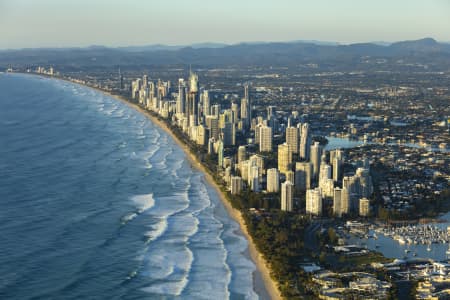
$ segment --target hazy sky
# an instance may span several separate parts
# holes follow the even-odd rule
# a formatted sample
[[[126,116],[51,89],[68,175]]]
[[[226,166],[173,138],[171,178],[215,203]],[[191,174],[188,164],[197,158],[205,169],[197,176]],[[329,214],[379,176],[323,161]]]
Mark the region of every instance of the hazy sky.
[[[64,0],[0,0],[0,48],[45,47],[59,47],[96,45],[117,46],[154,44],[158,43],[175,45],[203,42],[216,42],[235,43],[245,41],[273,41],[306,40],[336,41],[344,43],[374,41],[394,41],[432,37],[441,41],[450,41],[450,0],[251,0]]]

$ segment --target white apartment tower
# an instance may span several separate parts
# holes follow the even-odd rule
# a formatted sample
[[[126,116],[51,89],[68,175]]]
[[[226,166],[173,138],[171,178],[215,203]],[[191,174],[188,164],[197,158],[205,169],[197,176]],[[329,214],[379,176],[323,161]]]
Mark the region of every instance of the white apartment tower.
[[[321,192],[319,188],[314,188],[316,189],[311,189],[307,190],[306,195],[306,213],[312,214],[313,215],[320,216],[322,213],[322,197]]]
[[[274,168],[272,168],[267,170],[267,192],[271,193],[278,192],[279,192],[280,183],[279,180],[279,173],[278,169]]]
[[[264,125],[259,128],[259,148],[260,152],[271,152],[272,150],[272,128],[265,125]]]
[[[278,168],[280,172],[281,173],[286,174],[287,171],[291,170],[290,166],[292,162],[292,153],[288,144],[287,143],[283,143],[283,144],[278,145]]]
[[[290,120],[289,118],[288,122],[288,126],[286,129],[286,142],[289,146],[290,147],[290,151],[292,154],[296,154],[298,153],[299,143],[299,131],[297,127],[291,127]]]

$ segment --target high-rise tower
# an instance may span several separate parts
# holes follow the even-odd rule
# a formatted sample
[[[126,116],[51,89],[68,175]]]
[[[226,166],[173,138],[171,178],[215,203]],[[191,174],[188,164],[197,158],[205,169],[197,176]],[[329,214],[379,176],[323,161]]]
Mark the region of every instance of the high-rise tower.
[[[194,126],[198,125],[198,114],[197,116],[198,110],[199,96],[198,92],[199,88],[198,79],[198,75],[194,73],[190,72],[189,83],[188,105],[188,114],[189,126]]]
[[[287,171],[291,170],[292,156],[289,145],[285,143],[283,144],[278,145],[278,168],[280,172],[286,174]]]
[[[259,128],[259,144],[260,152],[271,152],[272,150],[272,128],[265,125],[264,125]]]
[[[178,96],[176,104],[176,110],[177,114],[181,115],[185,113],[185,83],[184,79],[180,78],[178,82]]]
[[[322,148],[319,143],[320,142],[316,142],[311,146],[310,151],[310,160],[312,164],[313,168],[313,177],[316,181],[318,178],[320,168],[320,164],[322,153]]]
[[[309,125],[308,123],[304,123],[301,127],[300,147],[300,151],[299,149],[300,154],[300,158],[304,160],[309,160],[310,143],[311,143],[310,139],[309,130]]]
[[[290,119],[288,121],[288,126],[286,129],[286,143],[289,145],[291,153],[293,154],[297,154],[298,152],[299,145],[298,144],[299,141],[298,128],[294,127],[291,126]]]
[[[123,75],[121,73],[120,67],[118,71],[119,75],[119,89],[122,90],[124,89],[123,80]]]
[[[274,168],[272,168],[267,170],[267,189],[266,187],[267,192],[271,193],[272,192],[279,192],[279,173],[278,169]]]
[[[293,184],[289,181],[287,181],[281,184],[281,210],[291,212],[293,209],[293,188],[294,190]]]

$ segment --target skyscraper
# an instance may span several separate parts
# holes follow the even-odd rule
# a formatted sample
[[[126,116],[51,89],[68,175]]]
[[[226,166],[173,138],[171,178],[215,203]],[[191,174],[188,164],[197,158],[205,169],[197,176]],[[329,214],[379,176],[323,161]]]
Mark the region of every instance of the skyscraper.
[[[259,123],[254,127],[254,131],[255,143],[259,145],[260,143],[261,129],[264,125],[265,124]]]
[[[218,165],[221,169],[223,167],[224,153],[224,146],[223,141],[219,139],[217,143],[218,143],[217,151],[218,155]]]
[[[272,150],[272,128],[265,125],[264,125],[259,128],[259,148],[260,152],[271,152]]]
[[[343,155],[341,150],[339,149],[335,149],[337,150],[330,151],[330,163],[332,164],[333,174],[333,180],[338,183],[341,179],[342,175]]]
[[[210,101],[209,94],[208,90],[204,90],[202,94],[201,100],[202,100],[203,109],[202,110],[205,117],[210,115]]]
[[[252,119],[252,104],[249,91],[249,85],[247,84],[245,84],[244,89],[244,96],[247,100],[247,118],[249,123],[249,125]]]
[[[197,116],[198,110],[199,96],[198,91],[199,89],[198,78],[197,74],[191,72],[189,79],[189,85],[188,104],[187,111],[188,109],[188,114],[189,126],[194,126],[198,125],[198,114]]]
[[[295,185],[296,189],[306,191],[306,190],[311,188],[312,170],[312,164],[309,162],[296,162],[295,169]]]
[[[249,167],[248,169],[249,163],[249,160],[244,160],[246,161],[242,161],[238,164],[238,168],[240,172],[240,174],[243,180],[248,182]]]
[[[247,83],[244,85],[244,99],[247,99],[248,101],[249,97],[249,87]]]
[[[323,154],[320,166],[319,177],[319,187],[322,187],[328,179],[331,179],[332,172],[331,166],[326,163],[324,155]]]
[[[185,113],[185,84],[184,79],[180,78],[178,82],[178,95],[176,105],[176,110],[177,114],[181,115]]]
[[[199,125],[198,127],[197,125],[197,135],[196,140],[197,144],[202,145],[202,146],[207,144],[208,138],[209,140],[208,132],[204,126],[203,125]]]
[[[119,67],[119,89],[122,90],[124,89],[123,78],[123,74],[122,76],[121,71]]]
[[[320,168],[320,164],[322,153],[322,148],[319,143],[320,142],[316,142],[311,146],[310,151],[310,160],[312,164],[313,168],[313,176],[314,180],[317,180],[318,178]]]
[[[313,215],[320,216],[322,213],[322,197],[321,192],[319,188],[314,188],[316,189],[311,189],[307,190],[306,197],[306,213],[312,214]]]
[[[218,117],[213,115],[211,115],[206,117],[206,124],[209,130],[209,136],[214,138],[216,140],[220,139],[219,138],[219,124]]]
[[[214,153],[214,147],[215,139],[213,138],[209,138],[208,141],[208,154],[211,155]]]
[[[300,148],[299,150],[300,154],[300,158],[304,160],[309,160],[310,142],[311,144],[309,130],[309,125],[308,123],[304,123],[301,128],[300,144]]]
[[[241,100],[241,118],[244,122],[244,126],[247,130],[250,126],[250,123],[252,118],[251,113],[251,104],[250,102],[248,84],[244,84],[244,96]]]
[[[373,192],[373,187],[372,180],[369,169],[361,168],[357,168],[355,176],[358,177],[359,184],[358,189],[359,187],[359,195],[362,197],[368,198]]]
[[[334,187],[333,205],[333,214],[338,217],[341,217],[343,212],[342,211],[342,191],[340,188],[336,187],[335,189]]]
[[[215,104],[211,106],[211,115],[216,116],[218,119],[221,109],[221,108],[220,104]]]
[[[290,147],[290,149],[291,153],[296,154],[298,153],[299,143],[298,145],[299,141],[298,128],[294,127],[292,127],[290,123],[290,118],[288,121],[288,126],[286,129],[286,142]]]
[[[260,191],[259,176],[260,175],[259,172],[258,166],[252,164],[249,170],[249,178],[250,186],[251,190],[255,192],[259,192]]]
[[[322,160],[320,165],[319,178],[319,186],[321,190],[323,198],[324,197],[332,198],[334,194],[334,182],[332,178],[332,169],[330,165],[326,163],[326,158],[325,154],[323,155],[322,156]]]
[[[265,173],[264,164],[264,158],[261,156],[256,154],[249,157],[250,165],[254,165],[258,166],[259,174],[261,176]]]
[[[237,159],[238,163],[242,163],[241,162],[246,160],[247,158],[247,153],[246,146],[239,146],[237,155]]]
[[[239,116],[239,108],[238,104],[233,102],[231,105],[231,108],[232,118],[231,122],[235,124],[238,122]]]
[[[231,194],[236,195],[236,194],[240,194],[242,190],[243,186],[243,181],[241,177],[237,176],[232,176],[231,179]]]
[[[287,171],[291,170],[292,156],[289,145],[287,143],[283,143],[283,144],[278,145],[278,168],[280,172],[286,174]]]
[[[233,123],[229,122],[225,122],[224,127],[222,130],[222,134],[223,138],[224,146],[230,146],[235,145],[235,126]]]
[[[290,170],[285,173],[286,181],[290,181],[294,186],[295,188],[295,172]]]
[[[279,192],[279,184],[280,186],[279,179],[279,173],[277,169],[276,168],[272,168],[267,170],[267,192],[271,193],[272,192]]]
[[[148,75],[143,75],[142,84],[142,85],[144,89],[148,87]]]
[[[274,106],[267,106],[267,119],[269,120],[274,117],[275,108],[277,107]]]
[[[281,184],[281,210],[290,212],[293,211],[293,184],[289,181],[287,181]]]
[[[351,209],[351,203],[350,194],[349,190],[345,187],[344,186],[341,190],[341,214],[349,214]]]

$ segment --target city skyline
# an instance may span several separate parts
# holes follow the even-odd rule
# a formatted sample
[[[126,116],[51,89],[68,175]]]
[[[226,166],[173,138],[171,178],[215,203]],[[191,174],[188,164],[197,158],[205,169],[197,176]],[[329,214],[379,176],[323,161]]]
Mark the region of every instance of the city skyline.
[[[444,42],[450,42],[450,32],[445,29],[450,27],[450,19],[448,15],[450,3],[442,0],[430,1],[397,1],[393,3],[385,0],[374,2],[345,0],[338,3],[325,0],[308,3],[288,0],[276,3],[272,1],[248,1],[206,2],[199,0],[185,1],[173,0],[156,3],[134,1],[130,3],[108,2],[104,0],[68,2],[45,0],[38,3],[26,0],[13,1],[5,0],[0,2],[0,49],[55,47],[84,47],[92,45],[102,45],[111,47],[161,44],[168,45],[188,45],[207,42],[233,44],[244,42],[256,42],[310,40],[336,42],[346,44],[350,43],[383,41],[390,42],[431,37]]]

